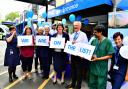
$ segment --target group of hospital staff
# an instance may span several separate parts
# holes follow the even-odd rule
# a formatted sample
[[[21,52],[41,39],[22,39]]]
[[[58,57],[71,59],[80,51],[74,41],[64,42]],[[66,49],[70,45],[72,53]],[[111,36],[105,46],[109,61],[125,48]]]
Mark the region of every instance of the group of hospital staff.
[[[112,89],[120,89],[125,79],[127,69],[128,61],[120,55],[119,51],[120,49],[123,45],[123,35],[121,32],[117,32],[113,35],[113,39],[116,45],[113,47],[112,43],[108,38],[104,36],[105,27],[102,25],[97,25],[93,30],[93,34],[95,38],[94,38],[90,44],[96,47],[95,48],[92,58],[92,61],[89,61],[81,57],[72,55],[65,53],[63,49],[52,48],[52,49],[47,46],[34,46],[34,35],[33,38],[33,46],[17,46],[17,41],[16,28],[13,26],[9,28],[10,34],[6,34],[7,49],[6,47],[4,66],[8,66],[9,82],[13,82],[16,79],[18,79],[18,76],[16,74],[16,66],[21,64],[21,67],[23,71],[24,78],[27,79],[32,79],[32,73],[31,73],[34,56],[34,52],[36,54],[35,61],[35,67],[36,73],[38,70],[38,66],[37,68],[38,63],[38,59],[39,59],[40,65],[40,69],[42,74],[42,78],[44,79],[48,79],[49,77],[50,69],[50,65],[53,64],[54,74],[55,72],[53,79],[53,84],[57,84],[59,79],[61,84],[65,83],[64,77],[65,79],[65,75],[66,67],[67,63],[71,62],[71,83],[64,88],[68,88],[81,89],[81,87],[83,76],[84,64],[90,64],[87,66],[89,66],[87,70],[88,72],[88,83],[89,89],[106,89],[107,81],[108,80],[110,81],[112,85]],[[88,39],[86,35],[86,33],[82,32],[81,29],[82,25],[80,21],[74,21],[73,26],[74,32],[69,37],[69,35],[65,30],[64,32],[65,28],[62,24],[57,24],[54,29],[55,29],[53,34],[50,34],[50,29],[49,27],[39,28],[36,35],[46,36],[58,38],[65,38],[65,43],[71,40],[72,44],[79,43],[83,43],[88,44]],[[32,35],[32,31],[31,27],[26,26],[23,35]],[[111,60],[111,67],[109,71],[108,70],[108,60]],[[109,80],[107,76],[108,74],[110,75],[110,79]],[[62,77],[58,78],[58,76],[59,75]],[[68,59],[70,58],[71,60]]]

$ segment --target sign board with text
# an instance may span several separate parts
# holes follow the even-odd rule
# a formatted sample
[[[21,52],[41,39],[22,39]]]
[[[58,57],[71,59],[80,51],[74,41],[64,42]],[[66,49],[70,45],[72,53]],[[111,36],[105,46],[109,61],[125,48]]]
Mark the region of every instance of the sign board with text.
[[[36,46],[49,46],[49,36],[36,36]]]
[[[58,38],[52,37],[50,43],[50,48],[53,48],[64,49],[65,43],[65,38]]]
[[[90,45],[83,43],[78,43],[72,44],[72,42],[71,41],[67,41],[64,51],[65,52],[73,55],[82,57],[83,58],[91,61],[91,58],[93,54],[95,47],[95,46]]]
[[[18,46],[33,46],[33,37],[31,36],[20,36],[16,37],[18,38]]]

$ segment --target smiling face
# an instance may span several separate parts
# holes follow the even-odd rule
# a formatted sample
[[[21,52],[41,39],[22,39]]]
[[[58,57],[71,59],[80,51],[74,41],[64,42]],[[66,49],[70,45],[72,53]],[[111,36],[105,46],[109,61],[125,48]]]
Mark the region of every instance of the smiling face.
[[[73,23],[74,31],[74,32],[78,32],[81,28],[81,23],[76,21],[76,22]]]
[[[58,34],[62,34],[63,30],[63,27],[62,26],[58,26],[57,29]]]
[[[116,46],[120,47],[122,45],[123,41],[123,38],[122,40],[120,36],[119,36],[115,38],[114,41],[116,45]]]

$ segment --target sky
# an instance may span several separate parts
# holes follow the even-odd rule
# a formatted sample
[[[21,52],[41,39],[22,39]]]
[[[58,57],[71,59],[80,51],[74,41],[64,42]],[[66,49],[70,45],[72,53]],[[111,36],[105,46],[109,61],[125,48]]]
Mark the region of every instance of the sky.
[[[22,13],[23,11],[24,10],[28,7],[29,3],[19,2],[21,1],[9,0],[0,0],[0,19],[4,19],[5,15],[11,12],[13,12],[18,11]]]

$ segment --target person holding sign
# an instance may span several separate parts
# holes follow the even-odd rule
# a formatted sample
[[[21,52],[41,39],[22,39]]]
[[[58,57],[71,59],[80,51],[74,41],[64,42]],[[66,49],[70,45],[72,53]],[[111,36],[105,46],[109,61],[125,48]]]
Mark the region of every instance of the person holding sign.
[[[114,53],[114,49],[110,40],[103,35],[105,30],[105,27],[102,25],[97,25],[94,29],[94,34],[96,38],[96,39],[93,40],[91,44],[91,45],[95,46],[94,55],[93,53],[92,62],[90,64],[89,81],[89,85],[90,89],[106,89],[107,80],[108,66],[108,59],[112,58],[112,54]]]
[[[16,32],[16,28],[12,26],[12,27],[9,28],[10,34],[7,34],[6,37],[7,46],[5,54],[4,65],[4,66],[8,66],[9,80],[9,82],[13,82],[13,78],[16,79],[18,79],[17,75],[15,74],[16,70],[16,66],[19,65],[20,65],[19,50],[19,48],[17,46],[17,41]]]
[[[57,74],[61,74],[62,75],[61,78],[61,84],[65,83],[64,82],[64,78],[66,65],[67,56],[68,56],[66,53],[65,54],[63,49],[54,49],[53,54],[53,62],[55,74],[53,82],[53,84],[56,84],[57,82]],[[53,37],[60,38],[65,38],[65,42],[66,44],[67,40],[69,40],[69,35],[68,34],[63,32],[64,26],[62,24],[58,24],[57,27],[57,33],[53,35]]]
[[[32,44],[33,42],[33,44],[29,45],[31,46],[21,46],[20,49],[20,55],[22,64],[22,68],[24,73],[24,76],[28,75],[27,76],[30,80],[31,78],[31,73],[33,60],[34,52],[34,37],[33,40]],[[25,30],[23,35],[30,36],[28,35],[32,35],[32,29],[29,27],[25,27]]]
[[[49,58],[50,55],[51,57],[50,50],[49,46],[38,46],[37,49],[38,49],[37,53],[38,51],[40,63],[41,69],[43,72],[42,73],[43,77],[41,78],[45,79],[48,79],[49,78],[50,66],[50,58],[49,60],[50,56]],[[49,27],[45,27],[44,30],[45,30],[45,34],[42,36],[47,36],[51,37],[51,35],[49,33],[50,28]],[[41,35],[42,35],[42,34],[41,33]]]
[[[119,32],[116,32],[113,36],[113,38],[115,42],[116,46],[113,48],[115,49],[115,53],[113,54],[111,66],[109,73],[111,78],[110,81],[112,85],[112,89],[120,89],[124,81],[125,81],[125,77],[126,75],[128,62],[125,58],[121,57],[120,53],[119,52],[120,49],[123,45],[123,34]]]
[[[35,72],[38,73],[38,58],[39,58],[40,64],[40,67],[41,73],[43,69],[41,65],[42,65],[41,62],[42,63],[39,57],[39,54],[40,52],[39,53],[40,49],[38,45],[36,48],[36,52],[35,63]],[[42,35],[43,37],[44,29],[45,28],[39,28],[36,35]]]
[[[78,56],[71,55],[71,77],[72,81],[71,84],[67,85],[66,88],[75,88],[76,86],[76,89],[80,89],[81,87],[82,79],[82,75],[84,64],[82,63],[87,62],[89,61],[85,60]],[[81,22],[79,21],[75,21],[73,24],[74,28],[74,32],[71,36],[71,39],[69,40],[71,40],[73,44],[78,43],[84,43],[88,44],[88,40],[86,34],[85,33],[81,31]]]

